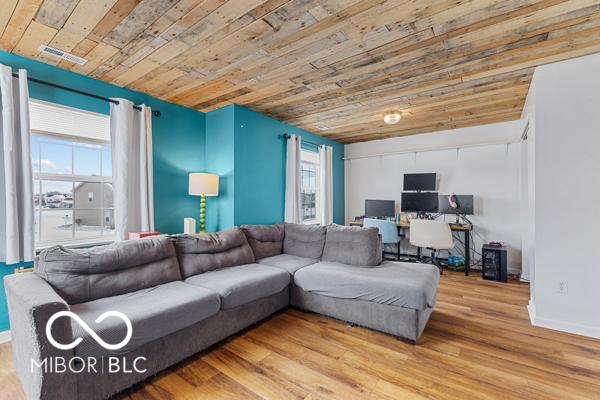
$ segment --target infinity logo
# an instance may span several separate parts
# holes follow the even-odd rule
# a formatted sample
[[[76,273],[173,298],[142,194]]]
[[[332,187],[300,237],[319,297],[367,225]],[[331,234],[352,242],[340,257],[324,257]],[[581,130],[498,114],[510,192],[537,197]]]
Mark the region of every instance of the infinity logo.
[[[116,344],[109,344],[102,340],[94,330],[84,321],[80,317],[74,313],[69,311],[61,311],[54,314],[48,321],[46,327],[46,335],[51,344],[55,347],[62,350],[69,350],[74,348],[82,342],[83,338],[79,337],[69,344],[62,344],[57,342],[53,337],[51,331],[52,326],[55,320],[64,316],[71,318],[77,322],[99,345],[108,350],[118,350],[128,344],[132,336],[132,324],[128,317],[123,313],[116,311],[108,311],[100,315],[95,321],[95,323],[100,323],[110,317],[116,317],[121,319],[125,324],[127,328],[127,333],[124,339],[120,342]]]

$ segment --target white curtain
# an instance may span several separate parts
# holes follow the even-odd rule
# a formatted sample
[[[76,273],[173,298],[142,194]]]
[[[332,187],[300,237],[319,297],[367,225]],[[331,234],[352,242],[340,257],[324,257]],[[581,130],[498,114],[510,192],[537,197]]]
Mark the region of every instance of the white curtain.
[[[142,111],[134,109],[132,101],[124,99],[114,99],[119,101],[119,104],[111,103],[110,110],[111,147],[112,153],[113,185],[116,241],[127,239],[129,232],[145,232],[154,231],[153,178],[151,108],[141,105]]]
[[[301,223],[301,137],[292,134],[287,140],[286,163],[286,179],[285,202],[285,214],[284,218],[285,222],[296,223]]]
[[[0,64],[0,83],[1,105],[2,110],[0,139],[2,148],[0,150],[0,164],[4,170],[0,177],[0,262],[11,264],[22,261],[27,262],[34,261],[34,222],[33,183],[31,161],[29,117],[29,99],[26,70],[19,70],[19,78],[12,78],[12,68]]]
[[[333,148],[330,146],[321,145],[323,146],[319,146],[319,162],[320,166],[319,185],[319,191],[320,225],[328,225],[333,223],[333,174],[332,170],[333,166],[332,162]]]

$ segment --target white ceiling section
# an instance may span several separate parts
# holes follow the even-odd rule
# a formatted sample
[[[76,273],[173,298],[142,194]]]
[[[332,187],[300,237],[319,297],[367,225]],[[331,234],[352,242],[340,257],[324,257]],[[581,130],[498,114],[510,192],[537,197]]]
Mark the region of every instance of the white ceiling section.
[[[72,136],[101,141],[110,141],[110,117],[106,115],[91,112],[78,109],[36,100],[30,100],[30,127],[32,131],[43,132],[68,136]]]

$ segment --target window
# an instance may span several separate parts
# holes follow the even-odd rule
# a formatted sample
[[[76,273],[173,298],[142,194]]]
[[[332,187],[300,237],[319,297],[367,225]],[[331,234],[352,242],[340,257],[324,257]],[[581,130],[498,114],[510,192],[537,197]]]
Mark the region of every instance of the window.
[[[111,155],[109,136],[109,117],[45,103],[31,101],[30,105],[31,119],[31,147],[34,182],[35,232],[36,247],[44,247],[55,244],[77,244],[102,241],[110,241],[114,239],[114,222]]]
[[[318,203],[317,198],[318,194],[319,168],[319,161],[318,154],[310,151],[302,150],[301,169],[301,218],[303,223],[308,224],[315,224],[319,222]]]

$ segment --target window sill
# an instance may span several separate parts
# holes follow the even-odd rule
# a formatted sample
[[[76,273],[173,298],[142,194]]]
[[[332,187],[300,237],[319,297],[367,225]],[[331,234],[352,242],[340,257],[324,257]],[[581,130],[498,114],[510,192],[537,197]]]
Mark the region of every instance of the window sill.
[[[305,220],[307,221],[303,221],[302,224],[307,225],[319,225],[319,224],[318,220]]]
[[[46,243],[36,246],[36,254],[38,254],[42,251],[55,246],[60,245],[66,248],[74,249],[87,248],[104,245],[110,244],[114,243],[114,239],[106,238],[100,238],[100,239],[81,241],[74,241],[65,243],[63,242]]]

